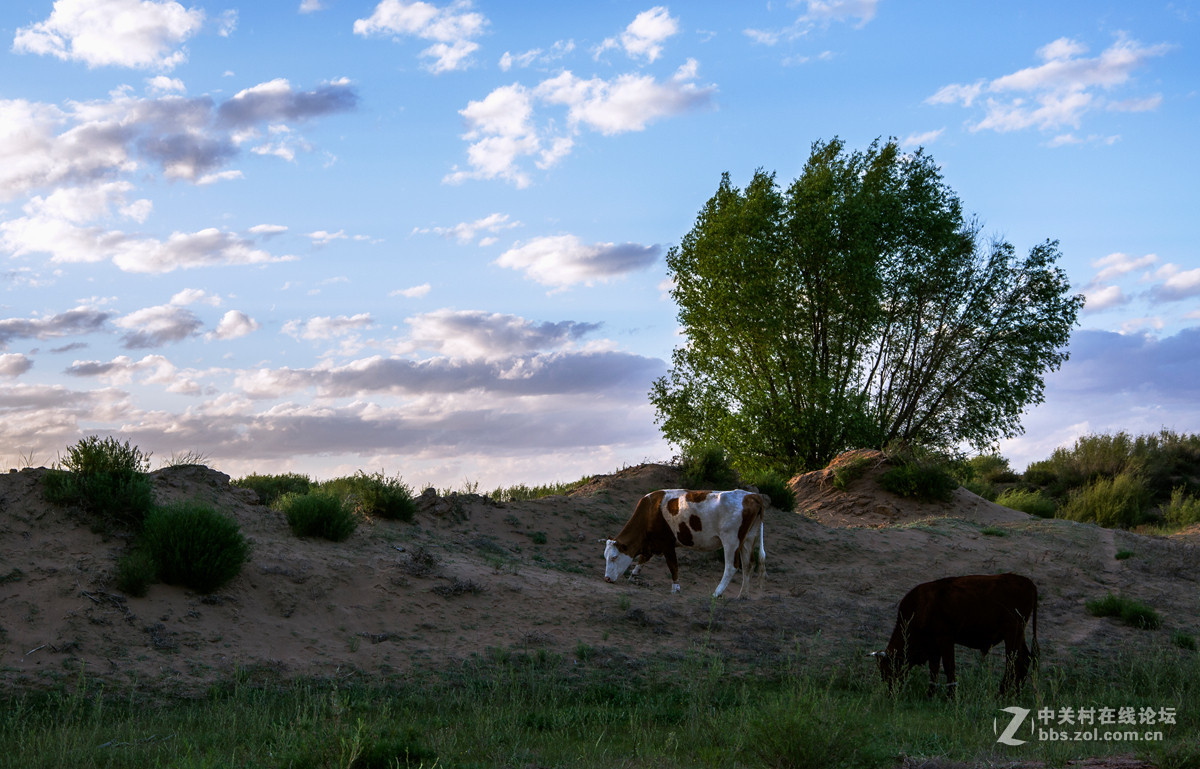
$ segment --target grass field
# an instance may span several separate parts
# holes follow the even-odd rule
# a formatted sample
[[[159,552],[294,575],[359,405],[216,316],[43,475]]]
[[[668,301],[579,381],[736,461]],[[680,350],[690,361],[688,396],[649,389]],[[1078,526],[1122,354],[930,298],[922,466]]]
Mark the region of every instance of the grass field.
[[[959,649],[960,685],[957,699],[924,697],[925,671],[915,670],[900,693],[889,695],[860,651],[819,661],[810,649],[774,669],[749,669],[715,658],[700,646],[682,658],[641,661],[582,646],[568,659],[540,651],[494,651],[452,670],[380,678],[351,673],[335,679],[283,680],[266,671],[243,670],[235,679],[194,698],[105,689],[83,673],[66,680],[57,690],[4,695],[0,717],[0,766],[26,769],[72,767],[656,767],[887,767],[929,759],[927,766],[1014,765],[1038,759],[1053,767],[1084,756],[1137,755],[1164,769],[1200,766],[1200,663],[1195,652],[1174,647],[1134,650],[1115,660],[1078,656],[1063,664],[1044,664],[1020,696],[997,697],[1000,657],[995,651],[983,664],[975,653]],[[1040,739],[1033,727],[1052,727],[1061,734],[1090,727],[1058,724],[1065,710],[1127,708],[1155,711],[1155,724],[1091,726],[1098,731],[1121,730],[1123,739]],[[1027,743],[1011,747],[996,742],[1011,716],[999,709],[1015,705],[1032,711],[1017,735]],[[1132,742],[1127,732],[1162,732],[1162,740]],[[1165,723],[1163,708],[1172,711],[1174,724]]]

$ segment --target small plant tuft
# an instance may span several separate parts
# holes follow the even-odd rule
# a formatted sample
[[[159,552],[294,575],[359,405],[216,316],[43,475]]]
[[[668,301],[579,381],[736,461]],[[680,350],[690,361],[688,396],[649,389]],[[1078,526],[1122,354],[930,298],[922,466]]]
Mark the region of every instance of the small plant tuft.
[[[114,578],[114,583],[118,590],[133,597],[144,597],[148,592],[150,586],[158,581],[158,565],[156,559],[146,547],[136,547],[119,560]]]
[[[1142,629],[1155,629],[1161,626],[1161,618],[1154,609],[1133,599],[1109,593],[1104,598],[1090,600],[1085,603],[1087,610],[1095,616],[1104,617],[1115,617],[1125,624]]]
[[[357,527],[358,521],[353,512],[340,497],[318,492],[306,494],[285,494],[277,500],[276,507],[283,512],[292,531],[297,537],[318,537],[337,542],[343,541],[349,537]]]
[[[1172,635],[1172,643],[1179,648],[1190,651],[1196,651],[1197,647],[1197,642],[1195,636],[1182,630],[1175,630]]]

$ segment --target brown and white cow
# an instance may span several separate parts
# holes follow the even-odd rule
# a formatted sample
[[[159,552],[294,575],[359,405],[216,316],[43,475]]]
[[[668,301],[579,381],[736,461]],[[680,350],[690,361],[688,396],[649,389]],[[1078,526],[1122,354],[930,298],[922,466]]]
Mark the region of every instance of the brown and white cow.
[[[765,550],[763,542],[763,521],[766,499],[762,494],[741,490],[725,491],[692,491],[681,489],[656,490],[641,498],[633,514],[616,538],[605,540],[605,581],[614,582],[636,560],[632,576],[653,556],[662,554],[671,573],[673,593],[679,591],[678,566],[675,550],[677,546],[704,551],[723,549],[725,566],[723,575],[713,594],[716,598],[724,591],[738,568],[743,569],[743,581],[739,596],[748,588],[751,557],[757,547],[760,586],[765,574]]]
[[[893,688],[912,667],[928,663],[930,676],[929,695],[935,691],[940,663],[944,667],[951,697],[956,686],[954,645],[958,644],[978,650],[984,655],[994,646],[1002,642],[1005,646],[1005,672],[999,690],[1003,696],[1013,684],[1018,691],[1038,653],[1037,632],[1037,587],[1028,577],[1010,573],[996,575],[974,575],[945,578],[917,585],[904,596],[899,605],[897,620],[886,651],[875,652],[884,682]],[[1032,621],[1032,655],[1025,641],[1026,623]]]

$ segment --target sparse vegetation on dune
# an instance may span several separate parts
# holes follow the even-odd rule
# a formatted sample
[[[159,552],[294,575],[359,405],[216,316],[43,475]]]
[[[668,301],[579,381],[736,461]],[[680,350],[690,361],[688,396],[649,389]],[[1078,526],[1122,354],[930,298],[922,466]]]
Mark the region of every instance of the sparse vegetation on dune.
[[[320,483],[299,475],[249,476],[236,481],[240,521],[254,529],[250,538],[215,504],[163,502],[96,559],[112,558],[98,592],[80,564],[68,592],[113,609],[72,626],[144,633],[150,644],[101,662],[45,669],[37,687],[14,687],[0,693],[0,764],[33,768],[62,766],[449,767],[652,765],[656,766],[815,767],[1063,765],[1073,758],[1133,753],[1162,769],[1200,766],[1197,627],[1169,586],[1194,589],[1194,557],[1186,544],[1020,516],[949,520],[941,502],[936,515],[892,520],[882,530],[836,530],[800,515],[775,514],[767,521],[768,591],[751,602],[696,600],[686,579],[711,589],[708,559],[683,555],[684,595],[668,597],[661,562],[616,586],[578,575],[599,564],[594,535],[621,524],[644,485],[681,483],[684,467],[655,465],[560,484],[502,487],[486,497],[463,492],[459,509],[441,515],[423,499],[416,518],[404,513],[413,496],[399,476],[361,473]],[[996,700],[1000,660],[960,653],[958,697],[924,697],[926,678],[918,670],[896,694],[885,689],[865,653],[884,643],[896,600],[934,558],[938,569],[1031,570],[1039,575],[1042,664],[1020,696]],[[1054,497],[1013,473],[999,456],[958,463],[935,457],[864,452],[830,468],[823,485],[837,493],[916,510],[921,503],[877,491],[888,468],[905,468],[905,483],[933,497],[965,475],[1003,488],[1002,501],[1054,513]],[[1161,742],[1034,742],[1016,748],[998,747],[993,722],[1008,705],[1036,709],[1090,704],[1177,710]],[[273,612],[262,628],[288,627],[271,644],[309,633],[298,645],[337,673],[318,675],[244,655],[247,638],[226,637],[201,621],[229,615],[244,623],[257,603]],[[1196,507],[1184,464],[1163,517],[1183,523]],[[203,667],[213,652],[238,664],[204,673],[205,686],[178,697],[177,685]],[[5,590],[49,579],[46,568],[21,566],[0,577]],[[776,498],[775,478],[765,473],[734,479]],[[9,610],[0,621],[0,635],[37,620],[34,606],[23,619]],[[504,637],[496,622],[516,609],[521,638]],[[87,639],[59,634],[49,643],[66,651]],[[726,470],[716,450],[693,465]],[[1102,473],[1080,486],[1102,497]],[[562,624],[562,601],[578,601],[577,612]],[[339,639],[335,648],[314,635],[324,626]],[[237,577],[253,539],[254,568]],[[163,483],[182,491],[186,469]],[[128,672],[125,684],[113,684],[112,670]],[[201,568],[205,576],[179,574],[184,567]],[[274,511],[252,503],[271,497]]]

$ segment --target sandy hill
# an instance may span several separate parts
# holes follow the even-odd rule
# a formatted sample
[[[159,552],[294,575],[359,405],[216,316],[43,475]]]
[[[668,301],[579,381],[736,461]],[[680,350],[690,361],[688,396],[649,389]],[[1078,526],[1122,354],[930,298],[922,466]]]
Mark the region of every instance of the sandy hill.
[[[325,674],[347,669],[404,671],[415,666],[444,666],[493,648],[542,648],[571,657],[582,650],[631,660],[689,650],[701,637],[711,650],[768,665],[805,649],[862,650],[865,676],[874,674],[865,652],[885,646],[898,600],[914,584],[947,575],[1015,571],[1032,577],[1040,586],[1039,638],[1049,661],[1064,654],[1105,653],[1127,644],[1168,644],[1175,629],[1196,634],[1200,605],[1195,544],[1067,522],[1037,519],[991,504],[961,489],[950,504],[915,505],[880,489],[871,471],[840,492],[820,473],[797,477],[798,512],[767,511],[767,584],[749,600],[737,600],[738,578],[719,602],[709,598],[721,572],[713,554],[680,553],[682,594],[671,596],[668,571],[660,558],[647,565],[636,582],[604,583],[600,539],[616,533],[646,491],[682,485],[677,470],[666,465],[643,465],[596,478],[570,495],[503,505],[475,495],[424,496],[415,522],[367,521],[344,543],[295,538],[279,513],[258,504],[255,494],[230,485],[228,476],[200,465],[169,468],[152,473],[159,500],[197,497],[235,516],[254,548],[240,576],[212,596],[158,584],[142,599],[115,593],[111,574],[128,541],[96,535],[74,512],[45,503],[39,486],[44,470],[32,469],[0,476],[0,675],[5,685],[46,685],[83,669],[100,678],[182,692],[195,691],[236,669],[267,669],[286,674]],[[1163,615],[1163,628],[1148,632],[1089,616],[1083,602],[1110,592],[1123,593],[1151,605]]]

